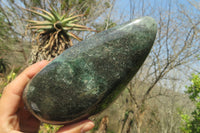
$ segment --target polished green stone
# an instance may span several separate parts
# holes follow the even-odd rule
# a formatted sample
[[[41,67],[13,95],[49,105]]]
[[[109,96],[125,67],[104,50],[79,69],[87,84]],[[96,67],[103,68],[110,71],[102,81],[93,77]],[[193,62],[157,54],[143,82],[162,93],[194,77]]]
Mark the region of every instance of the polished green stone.
[[[66,124],[82,120],[101,111],[107,107],[120,93],[123,90],[139,69],[147,57],[154,42],[157,30],[156,22],[150,17],[144,17],[132,21],[128,23],[121,25],[115,27],[92,36],[91,37],[68,49],[50,63],[33,78],[26,87],[23,95],[24,101],[28,109],[41,121],[53,124]]]

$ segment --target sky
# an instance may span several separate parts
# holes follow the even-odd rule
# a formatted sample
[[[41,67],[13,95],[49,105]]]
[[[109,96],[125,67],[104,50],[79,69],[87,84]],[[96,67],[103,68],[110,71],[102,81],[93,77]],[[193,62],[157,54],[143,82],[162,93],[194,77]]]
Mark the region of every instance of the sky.
[[[125,18],[126,17],[125,21],[126,20],[130,19],[129,20],[134,18],[134,16],[138,16],[149,15],[148,12],[153,9],[158,10],[167,10],[169,9],[169,5],[170,1],[171,1],[171,10],[175,12],[176,12],[177,8],[178,8],[177,5],[182,4],[186,9],[190,9],[191,5],[188,1],[188,0],[116,0],[116,4],[115,7],[118,11],[118,14],[124,13]],[[199,8],[200,8],[200,0],[190,0],[191,1],[195,1]],[[134,8],[135,12],[135,14],[134,14],[130,12],[130,7],[132,6]],[[144,14],[142,14],[142,7],[146,7],[145,8]],[[195,8],[193,8],[195,12],[199,13],[200,15],[200,10],[195,10]]]

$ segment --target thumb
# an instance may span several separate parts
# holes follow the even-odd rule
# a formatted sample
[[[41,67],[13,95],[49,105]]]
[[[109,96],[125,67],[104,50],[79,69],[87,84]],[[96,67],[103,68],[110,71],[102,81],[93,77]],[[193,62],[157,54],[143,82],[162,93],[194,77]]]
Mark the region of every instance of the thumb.
[[[88,120],[83,120],[85,121],[81,121],[81,122],[70,125],[65,126],[61,128],[56,132],[58,133],[84,133],[90,130],[94,127],[94,123],[92,121]]]

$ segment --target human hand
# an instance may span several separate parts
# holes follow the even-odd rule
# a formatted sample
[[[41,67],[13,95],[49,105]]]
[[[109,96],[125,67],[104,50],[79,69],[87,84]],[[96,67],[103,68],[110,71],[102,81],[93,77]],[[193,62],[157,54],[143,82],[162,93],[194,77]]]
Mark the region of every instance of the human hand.
[[[21,132],[29,133],[33,133],[38,132],[40,124],[40,121],[33,116],[29,111],[25,109],[24,104],[22,98],[23,91],[26,85],[31,78],[36,74],[45,66],[50,62],[46,61],[42,61],[37,63],[36,63],[27,68],[17,77],[11,83],[6,86],[3,92],[2,96],[0,100],[0,133],[23,133]],[[58,133],[83,133],[93,128],[94,126],[93,122],[89,120],[84,120],[84,121],[70,125],[64,126],[60,128],[57,132]]]

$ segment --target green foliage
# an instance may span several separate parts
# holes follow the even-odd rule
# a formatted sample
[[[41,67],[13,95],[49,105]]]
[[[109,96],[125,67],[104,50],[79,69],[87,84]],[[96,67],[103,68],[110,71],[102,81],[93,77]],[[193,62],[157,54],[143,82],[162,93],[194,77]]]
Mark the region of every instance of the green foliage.
[[[184,114],[181,114],[182,121],[182,125],[181,130],[185,133],[199,133],[200,131],[200,74],[196,75],[198,74],[193,74],[192,77],[193,77],[191,81],[192,83],[193,84],[187,87],[187,91],[184,92],[187,94],[189,94],[189,99],[190,97],[191,101],[193,101],[196,107],[196,109],[192,112],[192,116],[191,119],[188,115]]]
[[[19,72],[19,70],[22,68],[20,67],[16,68],[13,68],[8,75],[5,76],[2,84],[0,84],[0,88],[3,88],[12,81],[13,81]],[[0,89],[0,91],[1,91],[1,90]]]
[[[43,123],[40,130],[39,129],[39,133],[54,133],[63,125],[57,126],[49,124]]]
[[[92,132],[93,133],[98,130],[99,126],[101,122],[102,118],[100,118],[96,120],[95,123],[95,127],[91,130]]]
[[[6,83],[5,81],[4,85],[5,86],[13,80],[14,80],[16,76],[16,72],[14,70],[10,70],[12,71],[7,75],[6,79]]]
[[[193,77],[191,81],[192,83],[192,85],[188,87],[187,86],[187,90],[186,93],[189,94],[189,98],[193,101],[196,102],[200,102],[200,94],[199,96],[200,92],[200,79],[199,75],[197,75],[193,74],[192,77]]]
[[[191,123],[190,122],[191,118],[186,114],[182,114],[182,112],[180,115],[182,120],[181,123],[182,126],[180,128],[182,132],[187,133],[191,133],[192,132],[191,127]]]
[[[19,72],[19,68],[17,69],[12,69],[10,73],[6,76],[1,79],[0,82],[0,99],[2,95],[3,94],[1,94],[3,90],[3,88],[13,80],[14,80],[16,76],[16,72],[17,74]]]

